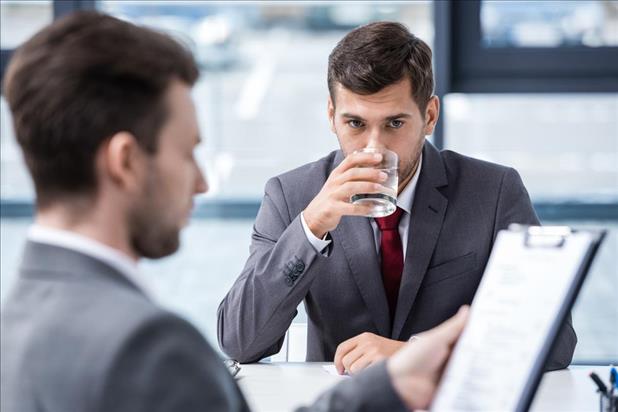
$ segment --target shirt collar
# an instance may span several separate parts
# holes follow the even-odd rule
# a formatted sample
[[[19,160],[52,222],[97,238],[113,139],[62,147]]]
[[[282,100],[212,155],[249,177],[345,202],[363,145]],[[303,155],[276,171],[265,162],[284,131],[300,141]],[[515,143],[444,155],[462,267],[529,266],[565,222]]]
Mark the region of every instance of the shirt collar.
[[[416,172],[412,178],[398,196],[397,199],[397,207],[401,208],[408,214],[410,214],[414,200],[415,192],[419,177],[422,166],[422,153],[421,153],[418,166]]]
[[[132,283],[140,289],[143,293],[152,299],[153,295],[150,285],[146,281],[138,270],[137,263],[128,256],[120,251],[88,237],[74,232],[47,227],[36,224],[30,227],[27,238],[32,241],[60,247],[67,249],[73,250],[101,261],[112,267],[125,276]]]

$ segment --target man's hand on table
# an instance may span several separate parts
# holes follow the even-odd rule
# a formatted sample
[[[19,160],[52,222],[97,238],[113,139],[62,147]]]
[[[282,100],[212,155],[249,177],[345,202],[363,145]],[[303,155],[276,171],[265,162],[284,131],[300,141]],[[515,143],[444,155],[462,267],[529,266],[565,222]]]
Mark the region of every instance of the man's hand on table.
[[[341,343],[337,348],[334,359],[334,363],[339,373],[343,374],[346,372],[353,374],[357,373],[374,363],[382,360],[388,358],[404,346],[406,342],[403,342],[382,337],[369,332],[365,332]]]

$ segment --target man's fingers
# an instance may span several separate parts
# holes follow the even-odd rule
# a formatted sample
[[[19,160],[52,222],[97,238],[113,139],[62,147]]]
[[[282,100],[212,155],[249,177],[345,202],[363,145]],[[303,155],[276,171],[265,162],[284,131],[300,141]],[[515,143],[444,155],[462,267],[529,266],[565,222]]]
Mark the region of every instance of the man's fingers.
[[[345,370],[351,373],[351,366],[365,354],[365,352],[363,348],[357,346],[356,348],[346,354],[342,359],[342,363]]]
[[[347,156],[334,171],[337,174],[341,174],[350,169],[354,167],[363,166],[371,166],[379,164],[382,160],[383,156],[381,153],[373,153],[359,152],[357,153],[353,153]]]
[[[384,172],[378,169],[372,168],[360,167],[356,167],[348,170],[343,173],[336,178],[337,183],[341,184],[345,183],[349,181],[358,181],[373,182],[378,183],[383,182],[387,179],[388,175]]]
[[[342,361],[343,357],[356,347],[357,343],[356,338],[352,338],[343,342],[337,347],[336,352],[334,358],[334,363],[337,370],[342,375],[345,371],[345,367]]]
[[[373,363],[376,359],[375,359],[370,356],[366,354],[363,354],[362,356],[358,358],[347,368],[350,373],[351,374],[355,374],[365,369]]]
[[[461,307],[455,315],[436,327],[427,333],[430,334],[437,338],[440,342],[444,342],[450,346],[455,342],[460,335],[467,321],[469,314],[469,307],[466,305]]]

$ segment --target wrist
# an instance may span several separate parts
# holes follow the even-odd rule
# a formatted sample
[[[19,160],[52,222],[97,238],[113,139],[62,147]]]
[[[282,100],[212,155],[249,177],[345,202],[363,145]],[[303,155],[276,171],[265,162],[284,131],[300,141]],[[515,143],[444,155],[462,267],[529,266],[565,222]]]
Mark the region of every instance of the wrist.
[[[395,392],[410,410],[424,409],[428,409],[431,402],[433,391],[430,385],[427,385],[427,381],[406,371],[398,370],[396,363],[390,358],[387,362],[387,371],[390,378],[391,384]]]
[[[306,210],[302,213],[307,227],[316,238],[320,239],[324,239],[324,238],[328,232],[315,223],[316,222],[309,211]]]
[[[427,384],[427,381],[414,377],[402,377],[393,381],[393,386],[396,392],[410,410],[426,410],[430,407],[433,395],[434,389],[432,386]]]
[[[406,345],[407,341],[396,341],[397,343],[395,352],[399,351],[401,349]]]

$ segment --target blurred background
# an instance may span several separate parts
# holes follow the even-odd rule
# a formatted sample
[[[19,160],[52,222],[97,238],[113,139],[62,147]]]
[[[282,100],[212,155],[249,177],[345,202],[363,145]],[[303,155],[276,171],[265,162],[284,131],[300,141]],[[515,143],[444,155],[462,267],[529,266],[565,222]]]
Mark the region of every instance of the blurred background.
[[[327,88],[326,81],[327,55],[349,29],[375,20],[399,20],[432,46],[438,95],[442,100],[441,124],[430,138],[438,147],[510,166],[520,171],[543,225],[566,224],[578,228],[607,228],[610,232],[591,270],[573,311],[573,322],[579,338],[574,363],[618,363],[618,1],[515,1],[309,2],[101,1],[82,0],[16,1],[1,0],[1,67],[3,73],[12,51],[43,26],[63,15],[79,9],[95,9],[172,34],[194,52],[203,74],[193,91],[204,141],[197,153],[212,190],[199,199],[191,224],[184,232],[181,251],[165,260],[142,262],[142,269],[153,281],[159,301],[192,320],[212,342],[216,342],[216,308],[241,270],[247,256],[252,226],[267,178],[319,158],[338,147],[335,136],[329,131],[326,114]],[[1,245],[1,300],[5,297],[12,283],[33,210],[33,189],[13,135],[10,115],[4,98],[0,101]],[[302,309],[295,322],[306,321]]]

